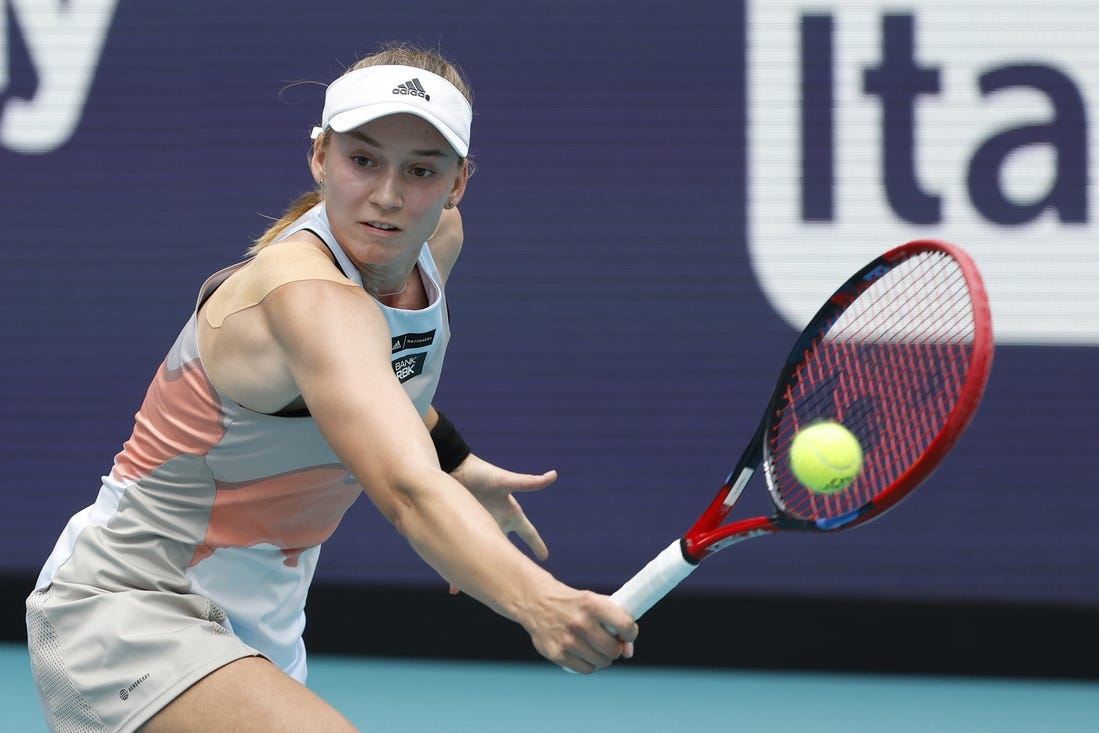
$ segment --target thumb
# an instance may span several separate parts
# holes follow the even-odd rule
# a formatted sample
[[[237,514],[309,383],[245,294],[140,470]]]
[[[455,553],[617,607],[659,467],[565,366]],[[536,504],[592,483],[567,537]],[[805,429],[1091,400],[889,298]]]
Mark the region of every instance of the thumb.
[[[502,483],[512,492],[528,492],[537,491],[547,487],[554,483],[557,479],[557,474],[556,470],[551,470],[539,475],[508,472]]]

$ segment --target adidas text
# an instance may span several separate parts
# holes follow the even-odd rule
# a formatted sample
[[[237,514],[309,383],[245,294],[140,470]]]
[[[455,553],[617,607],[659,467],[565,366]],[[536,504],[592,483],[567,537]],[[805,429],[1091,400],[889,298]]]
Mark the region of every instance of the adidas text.
[[[393,94],[397,95],[416,96],[422,98],[426,101],[430,101],[430,95],[428,95],[418,79],[412,79],[412,80],[399,85],[392,90]]]

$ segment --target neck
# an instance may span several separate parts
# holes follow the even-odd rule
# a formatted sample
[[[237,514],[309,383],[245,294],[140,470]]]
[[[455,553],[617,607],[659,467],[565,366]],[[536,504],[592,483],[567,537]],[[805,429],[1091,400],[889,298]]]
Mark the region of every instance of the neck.
[[[372,295],[377,298],[402,294],[406,290],[418,260],[419,251],[412,253],[408,261],[398,261],[384,265],[367,264],[363,265],[355,264],[362,278],[364,288]]]
[[[397,295],[403,292],[407,287],[411,272],[402,275],[387,275],[376,272],[373,268],[358,268],[363,280],[363,286],[372,296],[379,297]]]

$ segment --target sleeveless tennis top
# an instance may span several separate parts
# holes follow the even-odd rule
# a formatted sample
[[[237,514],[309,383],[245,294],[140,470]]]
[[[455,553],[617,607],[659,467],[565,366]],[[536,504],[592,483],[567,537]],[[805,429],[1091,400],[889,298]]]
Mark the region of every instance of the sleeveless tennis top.
[[[67,596],[86,593],[89,601],[102,592],[151,591],[200,594],[226,611],[225,627],[296,679],[305,680],[304,606],[322,545],[363,489],[330,449],[311,416],[278,416],[252,412],[219,392],[206,377],[197,343],[198,309],[210,294],[246,261],[216,273],[202,287],[196,307],[150,385],[131,434],[103,482],[96,502],[71,518],[37,580],[37,589],[64,583]],[[394,370],[418,411],[424,415],[434,397],[450,333],[442,279],[426,243],[417,261],[430,304],[422,310],[400,310],[378,304],[388,321],[392,342]],[[346,278],[362,285],[359,273],[335,241],[322,203],[289,227],[280,239],[306,228],[324,240]]]

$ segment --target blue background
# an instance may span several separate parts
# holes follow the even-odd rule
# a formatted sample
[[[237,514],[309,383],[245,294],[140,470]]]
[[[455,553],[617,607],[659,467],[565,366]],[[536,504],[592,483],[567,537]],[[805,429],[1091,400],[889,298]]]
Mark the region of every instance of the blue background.
[[[559,484],[523,502],[553,552],[548,567],[569,583],[613,589],[685,530],[712,494],[751,435],[794,331],[771,310],[753,278],[746,245],[745,10],[728,0],[677,2],[327,2],[316,8],[279,0],[145,5],[123,0],[118,6],[80,126],[64,147],[44,155],[22,155],[0,149],[0,193],[4,202],[0,382],[0,457],[6,510],[0,518],[0,570],[13,575],[35,575],[67,517],[90,502],[128,432],[149,378],[191,310],[196,289],[207,274],[239,259],[251,239],[311,182],[306,165],[309,131],[319,118],[324,84],[384,40],[402,39],[440,48],[462,65],[476,92],[473,156],[478,168],[462,206],[468,240],[449,289],[455,334],[437,404],[451,415],[481,456],[518,471],[560,470]],[[1099,603],[1099,537],[1092,527],[1099,506],[1090,457],[1098,398],[1099,348],[1001,346],[984,406],[955,452],[918,493],[887,517],[855,532],[825,537],[784,536],[745,544],[717,558],[685,584],[703,593],[1093,604]],[[421,586],[441,584],[365,500],[356,504],[322,555],[322,582]],[[0,102],[33,95],[39,82],[15,13],[8,12],[9,85]],[[761,482],[744,498],[745,512],[766,508]]]

